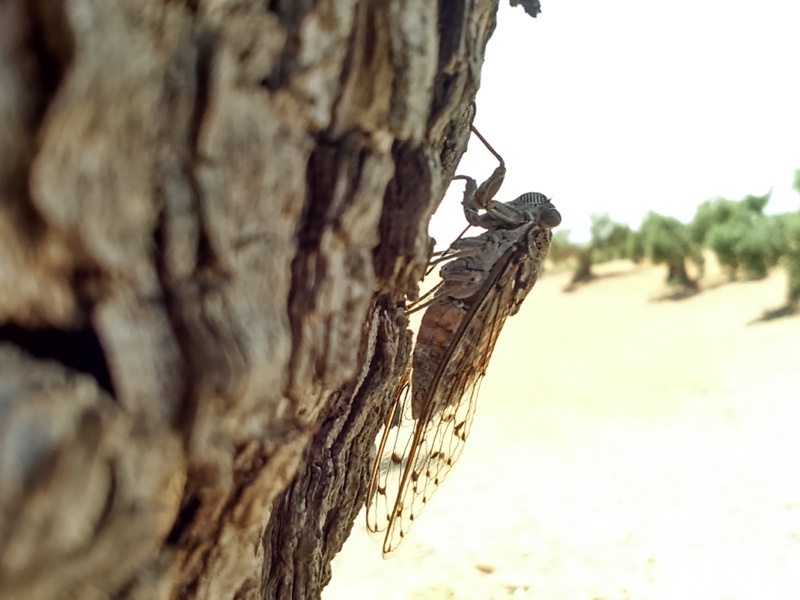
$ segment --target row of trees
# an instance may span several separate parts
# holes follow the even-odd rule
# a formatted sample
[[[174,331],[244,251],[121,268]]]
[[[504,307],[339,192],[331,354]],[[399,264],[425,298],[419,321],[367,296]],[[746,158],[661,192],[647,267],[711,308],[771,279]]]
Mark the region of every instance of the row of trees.
[[[703,248],[712,250],[731,281],[739,278],[756,279],[765,278],[771,269],[782,263],[788,274],[787,307],[794,309],[800,308],[800,212],[771,215],[763,213],[771,196],[767,194],[762,196],[748,196],[738,201],[719,198],[700,204],[691,222],[686,224],[674,218],[649,212],[638,231],[614,221],[607,215],[593,215],[589,242],[581,244],[570,242],[569,231],[560,231],[555,235],[550,253],[551,260],[556,264],[573,263],[574,267],[573,284],[590,280],[594,277],[592,265],[624,257],[638,263],[647,258],[653,263],[667,265],[667,284],[696,290],[704,269]],[[795,189],[800,193],[800,169],[795,174]],[[687,266],[690,262],[696,266],[697,275],[692,277]]]

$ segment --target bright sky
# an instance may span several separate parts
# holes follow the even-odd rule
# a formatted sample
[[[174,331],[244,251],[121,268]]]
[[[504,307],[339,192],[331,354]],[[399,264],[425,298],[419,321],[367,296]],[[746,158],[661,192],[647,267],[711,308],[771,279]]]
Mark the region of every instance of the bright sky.
[[[476,127],[504,157],[509,172],[497,200],[509,200],[526,191],[540,191],[553,199],[575,241],[587,240],[590,214],[605,213],[636,228],[649,210],[690,221],[698,204],[717,195],[733,199],[774,190],[768,213],[800,209],[800,196],[791,189],[795,169],[800,167],[800,2],[793,0],[685,0],[666,4],[649,0],[542,0],[542,12],[535,20],[501,0],[497,28],[489,43],[477,103]],[[459,203],[464,182],[456,181],[433,220],[430,230],[441,246],[452,241],[465,224]],[[457,172],[471,175],[481,182],[497,164],[474,136]]]

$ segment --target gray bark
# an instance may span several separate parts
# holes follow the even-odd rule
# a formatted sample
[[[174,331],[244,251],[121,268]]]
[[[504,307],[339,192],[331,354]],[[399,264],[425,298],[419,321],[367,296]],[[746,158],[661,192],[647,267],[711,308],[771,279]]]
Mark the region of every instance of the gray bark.
[[[426,227],[467,144],[486,43],[494,28],[496,0],[302,0],[1,0],[0,10],[0,598],[314,598],[330,578],[329,562],[346,538],[363,501],[373,442],[411,346],[402,311],[403,297],[415,295],[431,249]]]

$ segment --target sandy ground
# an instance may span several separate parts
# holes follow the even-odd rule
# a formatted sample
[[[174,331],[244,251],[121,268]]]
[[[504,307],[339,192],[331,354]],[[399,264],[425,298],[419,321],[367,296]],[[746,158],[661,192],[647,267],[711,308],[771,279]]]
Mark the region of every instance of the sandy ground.
[[[506,323],[484,384],[473,429],[461,459],[394,556],[382,561],[379,539],[367,535],[362,513],[346,546],[333,563],[333,580],[323,594],[324,599],[536,598],[546,600],[796,600],[800,599],[800,316],[750,325],[764,310],[781,305],[785,282],[781,272],[764,281],[718,285],[684,301],[652,301],[662,290],[663,267],[634,268],[623,263],[603,266],[608,276],[570,294],[561,293],[569,274],[549,274],[539,282],[519,314]],[[710,281],[720,280],[712,266]]]

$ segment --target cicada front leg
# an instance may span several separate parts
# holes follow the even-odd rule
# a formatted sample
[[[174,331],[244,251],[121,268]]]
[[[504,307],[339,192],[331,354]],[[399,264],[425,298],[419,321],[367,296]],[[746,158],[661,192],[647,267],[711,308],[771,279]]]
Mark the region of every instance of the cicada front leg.
[[[499,190],[505,178],[506,168],[502,157],[488,142],[473,125],[471,130],[497,159],[499,164],[490,177],[479,186],[474,178],[466,175],[457,175],[453,178],[467,181],[462,202],[465,216],[470,225],[488,229],[501,229],[518,226],[527,220],[526,216],[514,207],[502,202],[495,201],[494,197]]]

